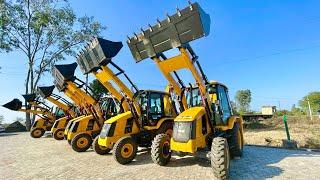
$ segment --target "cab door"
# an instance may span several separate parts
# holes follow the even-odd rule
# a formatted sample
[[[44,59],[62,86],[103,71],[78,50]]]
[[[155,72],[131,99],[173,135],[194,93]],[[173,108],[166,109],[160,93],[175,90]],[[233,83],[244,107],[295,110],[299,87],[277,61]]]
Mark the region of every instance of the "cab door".
[[[225,124],[226,124],[229,117],[232,116],[232,110],[231,108],[229,99],[226,88],[220,85],[218,85],[217,88],[218,93],[218,97],[220,102],[219,108],[221,113],[221,119],[224,125]]]

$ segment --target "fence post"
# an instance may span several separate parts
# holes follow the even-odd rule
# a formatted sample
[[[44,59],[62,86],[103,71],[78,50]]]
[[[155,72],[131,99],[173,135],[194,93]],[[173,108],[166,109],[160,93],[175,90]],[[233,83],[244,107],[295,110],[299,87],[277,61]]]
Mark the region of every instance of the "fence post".
[[[283,122],[284,120],[285,127],[287,138],[289,141],[290,139],[290,135],[287,123],[287,115],[284,115],[283,118]]]

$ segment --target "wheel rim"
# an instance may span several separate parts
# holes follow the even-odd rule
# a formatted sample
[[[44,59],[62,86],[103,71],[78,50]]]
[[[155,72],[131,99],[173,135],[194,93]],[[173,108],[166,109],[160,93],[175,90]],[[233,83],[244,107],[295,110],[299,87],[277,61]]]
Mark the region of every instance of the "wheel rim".
[[[133,152],[133,146],[130,144],[126,144],[122,147],[121,151],[121,155],[125,158],[129,158],[132,154]]]
[[[87,146],[88,142],[88,140],[86,138],[82,137],[77,140],[77,145],[79,148],[83,148]]]
[[[243,145],[242,144],[242,138],[240,130],[240,128],[237,132],[237,139],[240,151],[241,150],[242,150]]]
[[[108,148],[107,147],[98,145],[101,150],[107,150]]]
[[[172,129],[167,129],[165,133],[171,137],[172,137],[173,131]]]
[[[170,143],[167,141],[165,141],[162,148],[162,153],[164,158],[168,158],[170,154]]]
[[[60,138],[64,138],[64,134],[63,131],[58,131],[57,133],[57,137]]]
[[[33,132],[34,136],[40,136],[41,134],[41,130],[36,130]]]

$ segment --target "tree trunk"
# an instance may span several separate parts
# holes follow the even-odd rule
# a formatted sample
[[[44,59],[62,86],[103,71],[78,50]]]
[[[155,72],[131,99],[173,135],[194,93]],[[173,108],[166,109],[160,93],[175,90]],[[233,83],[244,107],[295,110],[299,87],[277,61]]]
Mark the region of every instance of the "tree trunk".
[[[25,123],[27,131],[30,131],[32,124],[31,125],[31,120],[30,115],[31,117],[30,113],[26,113],[26,122]]]
[[[25,123],[27,131],[30,131],[32,123],[31,125],[31,122],[30,113],[26,113],[26,121]],[[26,80],[25,89],[26,87],[25,91],[26,89],[25,93],[28,94],[29,90],[29,84],[30,72],[30,68],[29,68]],[[28,105],[26,101],[25,102],[25,107],[29,106]]]

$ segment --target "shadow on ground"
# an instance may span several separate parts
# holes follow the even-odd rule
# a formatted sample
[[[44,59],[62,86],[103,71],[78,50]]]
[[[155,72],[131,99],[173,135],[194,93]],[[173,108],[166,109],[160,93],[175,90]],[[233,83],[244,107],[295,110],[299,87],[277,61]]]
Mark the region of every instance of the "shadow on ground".
[[[0,137],[9,136],[19,135],[16,133],[0,133]]]
[[[230,167],[230,174],[229,179],[263,179],[272,178],[280,175],[285,171],[274,164],[278,163],[288,157],[310,157],[315,153],[304,151],[294,150],[290,150],[274,148],[257,147],[251,146],[246,146],[244,150],[243,156],[239,159],[232,159]],[[208,168],[208,171],[211,171],[211,167],[209,159],[195,157],[191,156],[182,157],[172,156],[170,163],[166,166],[172,168],[179,167],[183,167],[188,166],[197,165]],[[136,161],[131,164],[133,165],[149,163],[153,163],[152,162],[149,151],[148,153],[141,154],[137,156]]]

